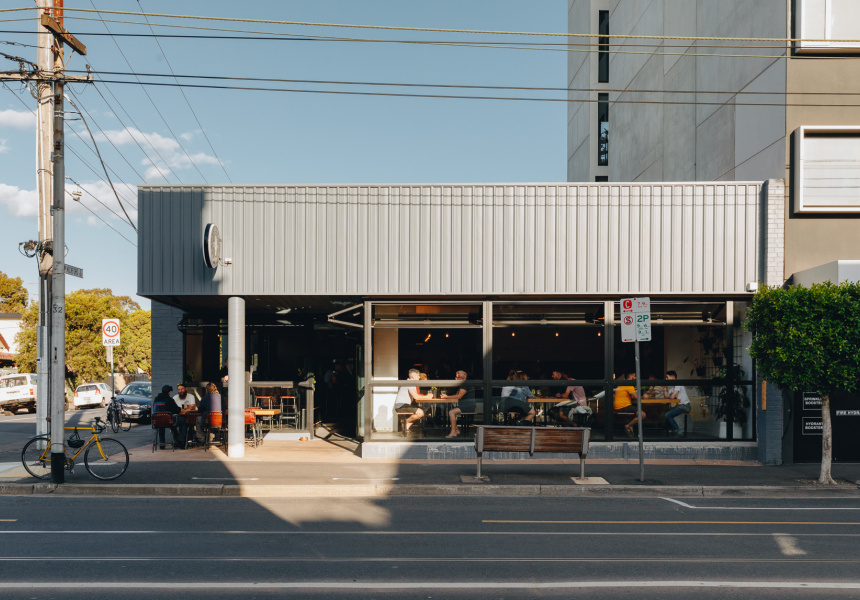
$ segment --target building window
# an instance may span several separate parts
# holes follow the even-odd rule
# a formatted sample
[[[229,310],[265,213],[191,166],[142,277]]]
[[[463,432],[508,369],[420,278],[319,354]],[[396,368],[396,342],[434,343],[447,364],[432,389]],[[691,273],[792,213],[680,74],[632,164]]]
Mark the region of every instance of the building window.
[[[795,18],[795,35],[801,40],[795,43],[795,50],[799,53],[860,53],[860,3],[855,0],[798,0]]]
[[[595,182],[607,182],[609,181],[609,177],[605,175],[599,175],[595,177]]]
[[[599,10],[598,69],[598,83],[609,83],[609,11]]]
[[[796,212],[860,212],[860,195],[857,190],[860,185],[860,127],[801,127],[795,133],[793,174],[795,205]]]
[[[607,93],[598,93],[598,166],[609,166],[608,153],[609,114],[609,97]]]

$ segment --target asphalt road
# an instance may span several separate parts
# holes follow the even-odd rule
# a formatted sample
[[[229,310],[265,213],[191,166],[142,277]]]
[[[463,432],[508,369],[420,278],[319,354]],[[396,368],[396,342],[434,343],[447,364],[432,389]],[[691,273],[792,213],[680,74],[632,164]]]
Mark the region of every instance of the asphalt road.
[[[860,502],[854,498],[803,499],[533,498],[449,497],[280,499],[0,496],[0,599],[155,598],[571,598],[860,598]]]

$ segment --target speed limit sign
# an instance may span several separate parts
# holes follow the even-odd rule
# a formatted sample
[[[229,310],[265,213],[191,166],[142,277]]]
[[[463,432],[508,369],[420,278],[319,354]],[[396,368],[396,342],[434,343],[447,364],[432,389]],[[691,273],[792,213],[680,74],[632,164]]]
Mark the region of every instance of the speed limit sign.
[[[120,346],[120,323],[119,319],[114,318],[112,319],[103,319],[102,329],[103,345],[106,346]]]

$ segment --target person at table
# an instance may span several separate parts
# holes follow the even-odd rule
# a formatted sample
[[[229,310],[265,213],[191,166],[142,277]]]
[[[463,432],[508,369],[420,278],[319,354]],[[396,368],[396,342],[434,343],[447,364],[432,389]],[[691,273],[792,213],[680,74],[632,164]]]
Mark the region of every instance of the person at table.
[[[688,395],[684,386],[672,386],[667,388],[668,394],[668,398],[678,400],[678,406],[667,412],[665,417],[669,428],[670,434],[680,436],[682,432],[676,420],[676,417],[689,414],[691,410],[690,400]],[[666,374],[666,379],[677,380],[677,373],[669,370]]]
[[[408,415],[404,422],[403,436],[406,437],[409,433],[414,423],[424,417],[424,410],[418,406],[417,400],[426,399],[431,399],[430,395],[422,395],[418,387],[401,387],[398,391],[395,401],[394,410],[399,415]],[[420,372],[416,369],[409,369],[407,379],[411,381],[419,381]]]
[[[448,416],[450,424],[450,431],[446,438],[452,438],[459,435],[460,431],[457,425],[457,417],[464,412],[470,413],[474,413],[476,408],[476,401],[474,397],[469,399],[464,398],[467,392],[466,388],[462,384],[458,384],[452,388],[447,389],[440,394],[440,398],[456,402],[456,405],[448,411]],[[456,381],[465,381],[467,378],[467,373],[462,370],[458,370],[455,374]]]
[[[221,396],[215,383],[211,382],[206,387],[207,394],[201,399],[199,406],[200,414],[197,419],[196,430],[197,438],[200,443],[204,443],[205,421],[209,412],[220,412],[222,409],[222,401]]]
[[[517,421],[521,422],[525,421],[530,423],[534,421],[535,413],[534,408],[528,403],[528,399],[536,397],[529,388],[523,385],[510,385],[502,387],[502,410],[505,415],[512,412],[519,415]],[[525,372],[518,370],[512,370],[508,376],[508,380],[519,382],[527,381],[528,377]]]
[[[580,415],[590,415],[594,413],[588,405],[585,391],[582,386],[568,386],[563,393],[556,394],[556,397],[563,398],[563,401],[553,406],[549,411],[565,426],[574,426],[577,424],[574,420]],[[579,417],[582,419],[587,417]]]
[[[643,395],[643,399],[663,399],[668,398],[668,394],[665,386],[660,386],[652,385]],[[647,379],[652,381],[656,379],[653,374],[648,374]]]
[[[178,405],[181,410],[196,408],[196,399],[194,395],[188,392],[187,386],[184,382],[177,385],[177,394],[173,396],[174,402]]]
[[[619,418],[624,419],[631,416],[631,420],[623,426],[628,437],[633,438],[635,435],[633,427],[637,422],[638,414],[634,403],[637,399],[636,388],[632,385],[616,387],[613,403],[613,407]],[[625,379],[629,380],[635,380],[635,372],[630,372]],[[646,416],[643,410],[641,417],[644,422]]]
[[[167,412],[171,414],[171,424],[170,428],[173,440],[174,447],[178,446],[179,435],[176,425],[176,416],[180,413],[181,409],[170,395],[173,389],[171,385],[164,385],[161,391],[153,401],[153,415],[157,412]],[[158,437],[159,449],[165,449],[165,433],[164,428],[159,428],[157,433]]]

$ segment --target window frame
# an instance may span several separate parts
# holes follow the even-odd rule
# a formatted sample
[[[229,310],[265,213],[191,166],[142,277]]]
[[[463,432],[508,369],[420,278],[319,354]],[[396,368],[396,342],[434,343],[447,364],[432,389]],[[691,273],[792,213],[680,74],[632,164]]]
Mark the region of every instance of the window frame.
[[[860,202],[856,205],[847,205],[833,204],[812,206],[807,204],[804,197],[804,181],[805,169],[803,157],[804,143],[809,134],[851,134],[860,144],[860,126],[802,126],[794,131],[793,149],[792,180],[793,188],[794,212],[799,214],[804,213],[860,213]]]
[[[800,54],[849,54],[860,53],[860,39],[854,42],[837,42],[831,41],[832,35],[829,15],[833,12],[833,0],[824,0],[824,32],[823,41],[819,35],[813,35],[808,32],[808,17],[813,11],[807,0],[797,0],[795,16],[795,30],[797,39],[794,43],[794,52]],[[860,38],[860,30],[856,37]]]

